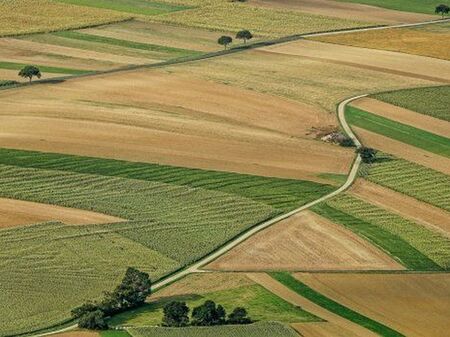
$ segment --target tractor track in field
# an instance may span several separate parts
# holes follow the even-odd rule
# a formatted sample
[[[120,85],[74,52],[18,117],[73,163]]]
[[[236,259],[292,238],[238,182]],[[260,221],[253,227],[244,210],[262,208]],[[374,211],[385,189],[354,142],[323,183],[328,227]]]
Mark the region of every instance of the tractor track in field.
[[[259,224],[227,243],[225,245],[186,268],[166,277],[153,285],[153,290],[157,290],[170,284],[192,273],[204,272],[201,268],[237,246],[257,233],[267,228],[280,221],[288,218],[317,204],[332,198],[348,189],[355,181],[361,162],[361,158],[358,154],[354,161],[349,174],[345,183],[336,190],[296,209]],[[434,24],[446,22],[450,22],[450,19],[430,21],[410,24],[404,24],[370,27],[366,27],[328,32],[309,33],[290,36],[271,41],[261,42],[242,48],[237,48],[224,51],[206,54],[195,58],[170,61],[147,65],[143,65],[120,68],[108,71],[94,73],[78,76],[56,78],[49,80],[36,81],[31,85],[36,85],[48,83],[58,83],[81,77],[91,77],[117,73],[146,68],[158,68],[171,65],[199,61],[245,51],[293,41],[308,37],[342,34],[346,33],[388,29],[413,27]],[[356,100],[367,96],[367,94],[350,97],[338,104],[337,111],[338,119],[342,128],[345,132],[354,142],[358,148],[362,145],[348,124],[345,119],[345,109],[348,104]],[[73,325],[60,329],[43,333],[27,334],[28,336],[37,337],[42,337],[65,332],[75,329],[78,325]],[[17,90],[29,85],[20,85],[15,87],[6,88],[2,90]]]

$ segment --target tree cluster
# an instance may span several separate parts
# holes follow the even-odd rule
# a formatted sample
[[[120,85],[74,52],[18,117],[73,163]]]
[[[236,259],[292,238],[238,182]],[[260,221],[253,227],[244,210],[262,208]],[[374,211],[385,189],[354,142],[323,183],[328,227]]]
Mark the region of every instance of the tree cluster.
[[[375,162],[376,158],[376,155],[378,151],[372,148],[362,146],[355,151],[361,156],[362,161],[365,163],[370,163],[368,164]]]
[[[131,267],[127,269],[127,271],[122,281],[113,292],[105,292],[104,297],[100,302],[88,302],[72,310],[72,317],[78,320],[78,324],[80,328],[84,328],[98,330],[107,329],[108,327],[105,318],[114,314],[142,305],[151,292],[151,282],[148,274]]]
[[[249,40],[253,38],[253,34],[248,30],[240,30],[236,35],[236,39],[239,39],[244,41],[244,44],[246,44],[247,40]],[[233,38],[230,36],[221,36],[218,40],[218,44],[223,45],[226,50],[227,48],[227,46],[233,42]]]
[[[226,312],[222,305],[218,305],[213,301],[208,300],[201,305],[192,309],[191,321],[189,315],[190,308],[183,302],[173,301],[165,305],[163,310],[164,314],[162,322],[162,325],[166,327],[184,327],[190,324],[194,326],[212,326],[230,324],[250,324],[252,321],[248,314],[246,309],[241,307],[236,308],[227,316]]]

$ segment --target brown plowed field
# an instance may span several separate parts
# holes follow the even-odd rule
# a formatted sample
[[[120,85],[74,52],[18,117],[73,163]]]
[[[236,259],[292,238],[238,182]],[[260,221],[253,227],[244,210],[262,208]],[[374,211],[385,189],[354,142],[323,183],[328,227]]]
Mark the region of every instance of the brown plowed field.
[[[22,201],[11,199],[0,198],[0,228],[5,228],[51,221],[59,221],[71,225],[96,224],[111,223],[123,221],[123,219],[118,218],[99,213],[71,208],[57,206],[39,203]]]
[[[345,332],[345,337],[379,337],[379,335],[368,330],[359,325],[337,315],[310,301],[296,293],[268,275],[264,273],[250,273],[246,275],[251,279],[276,295],[293,304],[299,306],[303,309],[325,320],[338,327],[343,332]],[[329,337],[336,337],[334,336],[326,336]]]
[[[299,332],[302,337],[358,337],[358,335],[348,330],[344,330],[341,326],[328,322],[313,322],[309,323],[300,323],[290,324],[294,329]]]
[[[372,70],[408,77],[433,81],[438,81],[444,83],[450,83],[450,63],[444,60],[428,58],[420,56],[406,54],[380,50],[369,49],[325,43],[314,41],[300,40],[294,42],[262,48],[263,50],[281,54],[296,55],[338,64],[347,65],[359,68]]]
[[[444,210],[419,201],[415,199],[381,186],[359,178],[349,191],[353,194],[371,203],[401,215],[401,216],[422,224],[432,229],[440,232],[449,237],[450,237],[450,214]]]
[[[435,17],[430,15],[404,12],[386,9],[378,7],[352,3],[348,3],[328,0],[250,0],[250,4],[271,8],[277,8],[293,10],[299,10],[306,13],[328,16],[361,21],[366,21],[372,23],[383,23],[387,24],[404,23],[412,23],[435,19]]]
[[[57,85],[41,85],[0,93],[2,108],[0,115],[0,146],[4,147],[58,152],[153,162],[210,169],[227,170],[265,175],[296,178],[311,178],[321,172],[347,173],[353,157],[352,151],[313,140],[309,129],[337,123],[334,116],[300,103],[212,82],[194,79],[154,70],[141,70],[89,78],[81,78]]]
[[[343,227],[335,224],[309,211],[305,211],[291,217],[259,233],[207,266],[207,269],[245,271],[282,270],[365,270],[402,269],[404,268],[369,243]]]
[[[357,134],[363,144],[387,153],[389,153],[402,158],[408,160],[444,173],[450,175],[450,160],[444,157],[395,140],[366,130],[358,127],[353,127],[353,129]]]
[[[365,97],[351,103],[351,105],[368,112],[376,114],[395,121],[415,127],[445,137],[450,138],[450,122],[435,118],[400,107],[374,99]]]
[[[448,337],[450,306],[450,274],[296,274],[297,278],[324,295],[358,312],[384,324],[410,337]]]

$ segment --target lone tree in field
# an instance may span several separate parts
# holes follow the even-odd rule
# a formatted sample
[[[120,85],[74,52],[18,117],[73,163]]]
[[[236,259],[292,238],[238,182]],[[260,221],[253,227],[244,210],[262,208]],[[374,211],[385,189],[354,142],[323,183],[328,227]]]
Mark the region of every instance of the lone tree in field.
[[[209,326],[220,325],[225,324],[226,313],[224,308],[220,305],[216,306],[215,302],[208,300],[204,304],[197,307],[193,309],[192,316],[192,325],[197,326]]]
[[[228,36],[221,36],[218,40],[218,44],[223,45],[226,50],[227,48],[227,46],[232,43],[233,40],[232,37]]]
[[[39,68],[36,67],[31,65],[28,65],[21,69],[18,75],[23,78],[28,78],[30,83],[31,83],[33,77],[41,78],[41,74]]]
[[[436,7],[435,12],[437,14],[441,14],[442,16],[443,19],[444,17],[444,15],[449,14],[450,10],[450,7],[444,4],[441,4]]]
[[[373,163],[376,159],[377,150],[376,150],[372,148],[364,147],[364,146],[359,148],[355,151],[361,156],[362,161],[365,163]]]
[[[239,39],[244,40],[244,44],[246,44],[247,40],[249,40],[253,38],[253,36],[251,32],[247,30],[242,30],[237,33],[236,38]]]
[[[162,325],[166,327],[186,327],[189,323],[189,309],[185,302],[172,301],[164,306],[163,310],[164,314],[162,321]]]

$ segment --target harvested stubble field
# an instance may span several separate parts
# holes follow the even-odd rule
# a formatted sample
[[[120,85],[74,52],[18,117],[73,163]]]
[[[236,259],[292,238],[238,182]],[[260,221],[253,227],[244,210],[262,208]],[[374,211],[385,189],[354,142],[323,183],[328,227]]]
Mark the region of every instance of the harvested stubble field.
[[[177,282],[157,292],[151,297],[146,305],[140,308],[120,314],[109,320],[109,324],[113,326],[142,327],[160,325],[162,320],[164,305],[171,301],[185,301],[189,307],[193,308],[201,304],[206,300],[212,300],[223,305],[226,311],[230,312],[237,306],[245,307],[252,318],[257,321],[275,321],[288,323],[293,322],[302,322],[321,321],[318,318],[278,297],[254,282],[243,274],[237,273],[202,273],[200,274],[192,274]]]
[[[450,60],[450,51],[445,42],[450,38],[450,23],[433,25],[434,30],[427,26],[412,28],[400,28],[385,30],[378,30],[318,37],[312,39],[325,42],[359,47],[393,51],[438,58],[446,60]],[[440,26],[442,29],[435,29]]]
[[[199,77],[209,80],[242,88],[283,97],[311,105],[317,107],[325,112],[334,113],[337,103],[350,96],[372,92],[400,89],[413,86],[433,85],[429,77],[442,77],[444,72],[450,75],[450,66],[447,62],[440,60],[433,60],[440,64],[431,74],[428,59],[421,57],[395,53],[380,58],[379,51],[350,47],[345,47],[309,41],[298,41],[260,50],[255,50],[200,62],[168,67],[169,71],[181,74],[186,74],[191,77]],[[352,56],[351,62],[342,60]],[[315,57],[322,52],[322,57]],[[343,48],[338,51],[337,47]]]
[[[129,329],[129,333],[134,337],[296,337],[299,335],[293,330],[284,324],[267,322],[268,323],[260,323],[244,326],[203,327],[177,328],[133,328]]]
[[[349,230],[309,211],[305,211],[278,223],[262,232],[257,234],[207,266],[206,269],[219,270],[246,271],[289,270],[373,270],[402,269],[404,268],[383,252]]]
[[[311,127],[336,126],[335,116],[302,103],[194,78],[188,74],[182,75],[172,74],[172,70],[142,70],[90,78],[82,78],[55,85],[42,85],[25,88],[21,90],[0,93],[3,108],[0,114],[0,145],[4,147],[117,158],[136,161],[156,162],[173,165],[293,178],[321,179],[316,176],[321,173],[347,173],[351,164],[353,154],[351,150],[317,141],[311,133]]]
[[[412,23],[434,19],[435,17],[429,15],[397,11],[373,6],[371,7],[354,3],[341,2],[330,0],[250,0],[249,3],[256,6],[260,6],[270,8],[286,9],[291,10],[298,10],[305,13],[316,14],[335,17],[343,19],[347,19],[364,21],[370,23],[382,23],[386,24],[405,23]]]
[[[362,171],[365,179],[407,195],[450,212],[450,177],[440,172],[386,154],[380,153],[378,156],[379,160],[372,164],[364,167]]]
[[[118,12],[58,3],[50,0],[2,0],[0,3],[0,36],[16,35],[21,34],[71,29],[122,21],[130,17]],[[33,11],[29,10],[32,5]]]
[[[296,204],[300,205],[329,191],[330,187],[314,183],[293,181],[160,166],[80,157],[2,150],[1,181],[1,196],[99,212],[126,219],[130,221],[100,225],[69,226],[61,223],[51,223],[3,230],[0,239],[1,246],[0,281],[4,290],[0,293],[0,312],[8,312],[0,318],[0,334],[13,334],[40,328],[60,322],[68,317],[68,311],[85,300],[100,297],[102,291],[110,289],[118,282],[127,266],[131,265],[147,271],[156,279],[201,257],[247,228]],[[301,189],[305,192],[303,200],[298,200]]]
[[[450,86],[441,86],[437,87],[408,89],[377,94],[372,97],[376,99],[426,115],[450,122],[450,114],[448,108],[448,103],[450,100]]]
[[[295,277],[330,298],[360,313],[370,317],[393,328],[409,337],[418,337],[429,336],[444,337],[448,335],[448,313],[450,309],[450,279],[449,274],[296,274]]]

